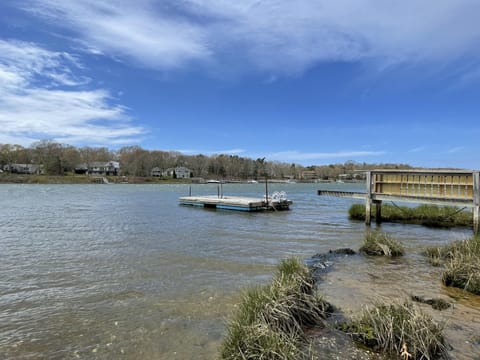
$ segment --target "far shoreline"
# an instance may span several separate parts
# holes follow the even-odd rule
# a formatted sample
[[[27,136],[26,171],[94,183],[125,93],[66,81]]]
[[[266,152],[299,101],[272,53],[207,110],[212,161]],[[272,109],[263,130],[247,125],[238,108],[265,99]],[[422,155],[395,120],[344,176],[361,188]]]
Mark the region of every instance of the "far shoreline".
[[[117,176],[95,175],[42,175],[20,174],[0,173],[0,184],[101,184],[134,184],[195,184],[200,185],[207,184],[210,179],[188,178],[178,178],[180,179],[156,177],[152,176],[147,177],[133,176]],[[268,179],[269,183],[291,184],[302,183],[335,183],[335,180],[323,180],[319,181],[311,180],[300,180]],[[259,179],[254,182],[250,179],[239,179],[225,180],[223,179],[218,181],[218,184],[252,184],[265,183],[265,179]],[[348,181],[358,183],[363,181]],[[103,179],[107,180],[105,183]]]

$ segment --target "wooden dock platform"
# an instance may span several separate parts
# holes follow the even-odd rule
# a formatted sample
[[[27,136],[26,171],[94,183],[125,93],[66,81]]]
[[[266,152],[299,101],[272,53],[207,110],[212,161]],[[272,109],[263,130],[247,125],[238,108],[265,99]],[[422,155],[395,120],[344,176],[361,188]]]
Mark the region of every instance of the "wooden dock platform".
[[[227,196],[208,195],[204,196],[190,196],[180,197],[179,200],[180,205],[184,205],[207,208],[231,210],[252,212],[259,211],[272,211],[289,210],[289,207],[292,203],[292,201],[287,199],[270,199],[267,201],[263,198],[242,197],[234,196]]]

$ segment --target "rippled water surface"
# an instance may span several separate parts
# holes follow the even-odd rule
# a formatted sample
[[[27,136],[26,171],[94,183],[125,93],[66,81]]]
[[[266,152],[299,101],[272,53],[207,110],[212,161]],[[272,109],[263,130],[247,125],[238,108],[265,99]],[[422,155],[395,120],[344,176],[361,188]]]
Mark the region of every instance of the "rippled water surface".
[[[233,310],[241,289],[248,285],[268,281],[280,259],[293,255],[307,257],[339,247],[359,248],[365,231],[364,223],[349,221],[346,213],[353,200],[320,197],[315,194],[321,184],[271,184],[270,191],[285,190],[294,202],[291,211],[274,213],[244,213],[197,209],[178,205],[177,198],[188,193],[188,185],[0,185],[0,359],[211,359],[216,357],[218,346],[225,332],[225,319]],[[440,280],[440,269],[429,267],[419,253],[427,246],[465,238],[472,234],[469,229],[435,230],[417,226],[382,224],[382,230],[389,232],[406,245],[408,256],[399,260],[371,259],[359,256],[338,261],[319,286],[331,301],[349,314],[378,297],[401,298],[413,294],[444,298],[455,303],[455,307],[442,313],[431,312],[437,319],[447,321],[447,334],[454,349],[452,355],[460,359],[480,358],[480,298],[442,287]],[[262,196],[263,184],[227,185],[223,186],[225,194]],[[217,185],[192,185],[193,194],[216,194]],[[364,185],[322,184],[323,189],[361,190]]]

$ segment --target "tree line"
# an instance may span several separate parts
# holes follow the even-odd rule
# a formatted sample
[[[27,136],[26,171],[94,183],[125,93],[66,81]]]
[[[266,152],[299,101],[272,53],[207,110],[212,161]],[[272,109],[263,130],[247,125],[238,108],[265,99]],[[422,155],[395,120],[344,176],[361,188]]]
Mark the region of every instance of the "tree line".
[[[121,175],[130,176],[146,177],[150,175],[153,168],[167,169],[182,166],[190,169],[194,177],[222,179],[258,179],[264,177],[266,173],[270,178],[283,179],[337,179],[341,174],[353,177],[359,171],[380,168],[411,168],[404,164],[371,164],[349,161],[339,164],[303,166],[299,164],[274,161],[268,161],[264,158],[253,159],[236,155],[219,154],[207,156],[202,154],[194,155],[188,155],[175,151],[146,150],[138,146],[126,146],[114,151],[104,147],[77,147],[48,140],[43,140],[34,143],[27,148],[20,145],[0,144],[0,170],[11,164],[35,164],[43,166],[43,173],[50,175],[63,175],[74,172],[75,168],[82,164],[90,164],[94,162],[106,162],[114,160],[119,162]]]

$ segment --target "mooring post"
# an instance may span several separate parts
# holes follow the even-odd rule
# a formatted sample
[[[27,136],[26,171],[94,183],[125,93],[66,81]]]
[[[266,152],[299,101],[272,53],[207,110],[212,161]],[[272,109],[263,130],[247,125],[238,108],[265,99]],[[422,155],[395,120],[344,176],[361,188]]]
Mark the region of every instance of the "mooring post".
[[[371,206],[372,202],[371,175],[371,171],[367,171],[366,176],[366,198],[365,219],[365,224],[370,226],[371,222]]]
[[[380,224],[382,219],[381,211],[382,209],[382,202],[381,200],[378,200],[374,201],[376,208],[376,213],[375,220],[377,224]]]
[[[269,205],[268,194],[268,179],[266,171],[265,174],[265,199],[267,206]]]
[[[474,171],[473,174],[473,230],[475,235],[477,235],[479,231],[479,224],[480,202],[480,172],[478,171]]]

